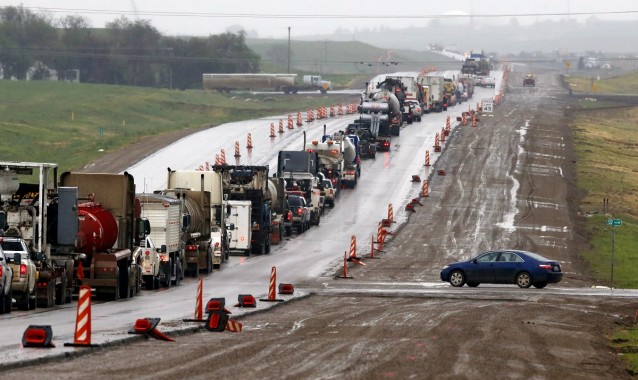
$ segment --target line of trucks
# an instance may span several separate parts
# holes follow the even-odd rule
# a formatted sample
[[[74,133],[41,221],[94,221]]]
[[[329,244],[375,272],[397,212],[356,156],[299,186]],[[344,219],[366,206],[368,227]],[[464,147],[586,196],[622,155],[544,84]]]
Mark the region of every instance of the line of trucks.
[[[308,224],[319,224],[329,190],[333,207],[337,189],[342,186],[354,187],[360,172],[358,151],[354,145],[358,137],[341,135],[325,136],[321,144],[314,142],[307,144],[307,151],[280,151],[277,173],[270,178],[268,166],[238,166],[216,165],[209,171],[167,169],[167,188],[149,193],[136,193],[134,179],[129,173],[117,174],[65,172],[59,175],[57,164],[47,163],[0,161],[0,241],[20,241],[25,255],[6,253],[9,263],[17,267],[13,271],[13,281],[31,283],[30,287],[14,287],[14,292],[2,297],[3,311],[11,311],[5,306],[6,297],[15,298],[18,307],[25,310],[69,303],[82,285],[90,285],[97,297],[112,300],[133,297],[143,288],[155,289],[179,284],[184,277],[210,273],[228,259],[230,254],[270,253],[271,245],[280,243],[284,236],[293,234],[293,212],[288,203],[288,196],[303,198],[309,217]],[[32,272],[23,272],[20,268],[27,265],[33,268]]]
[[[454,78],[449,78],[429,72],[401,72],[390,74],[381,75],[372,79],[367,85],[358,108],[359,116],[348,128],[348,133],[358,135],[363,142],[361,146],[362,157],[368,151],[365,143],[370,142],[374,149],[380,151],[389,151],[392,136],[399,136],[401,126],[405,123],[410,124],[414,121],[421,121],[422,115],[432,112],[443,112],[449,107],[466,101],[473,96],[476,78],[472,75],[460,75]]]
[[[69,302],[81,285],[89,284],[98,297],[114,300],[136,296],[142,288],[153,289],[178,285],[184,277],[210,273],[221,266],[232,254],[270,253],[271,245],[279,243],[295,229],[302,234],[311,224],[318,225],[326,203],[332,206],[340,189],[355,188],[361,173],[361,159],[375,158],[377,150],[389,150],[391,136],[398,136],[404,121],[419,120],[423,113],[443,111],[452,104],[459,90],[472,94],[472,76],[449,80],[441,76],[416,73],[397,73],[369,86],[359,106],[359,117],[343,131],[328,135],[325,128],[321,140],[305,142],[303,151],[279,151],[276,173],[270,178],[268,166],[240,166],[216,165],[209,171],[167,169],[167,189],[146,193],[136,193],[134,178],[129,174],[58,172],[58,164],[0,161],[0,240],[20,240],[28,252],[7,259],[15,268],[14,282],[33,284],[19,288],[12,296],[20,308],[48,307]],[[301,202],[291,207],[292,198]],[[22,265],[36,268],[22,271]]]
[[[203,88],[206,90],[214,90],[220,92],[228,92],[236,90],[270,90],[281,91],[286,94],[295,94],[299,91],[319,91],[324,94],[333,89],[332,82],[324,80],[319,75],[304,75],[300,83],[297,74],[279,74],[257,73],[205,73],[203,76]]]

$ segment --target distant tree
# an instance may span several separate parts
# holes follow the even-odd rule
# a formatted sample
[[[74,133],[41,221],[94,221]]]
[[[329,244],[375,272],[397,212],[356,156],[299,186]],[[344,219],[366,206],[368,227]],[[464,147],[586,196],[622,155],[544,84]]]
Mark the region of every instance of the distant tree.
[[[149,20],[139,20],[131,21],[123,17],[106,24],[109,31],[110,42],[112,46],[112,65],[115,69],[113,73],[113,83],[126,84],[137,86],[154,86],[158,85],[155,74],[160,54],[160,33],[151,25]]]
[[[583,56],[580,56],[578,62],[577,66],[578,70],[584,70],[585,67],[584,58]]]
[[[2,62],[5,78],[15,77],[19,79],[26,79],[27,70],[37,62],[47,63],[48,51],[57,38],[55,30],[46,16],[38,15],[23,7],[0,7],[0,44],[3,48],[0,52],[0,62]]]

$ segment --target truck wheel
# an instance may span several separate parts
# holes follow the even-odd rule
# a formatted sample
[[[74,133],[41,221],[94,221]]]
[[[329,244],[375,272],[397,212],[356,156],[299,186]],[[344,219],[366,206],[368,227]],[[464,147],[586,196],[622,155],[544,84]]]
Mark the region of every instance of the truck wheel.
[[[46,292],[46,297],[45,301],[43,301],[37,302],[37,306],[40,307],[48,308],[53,306],[54,305],[55,295],[55,288],[52,284],[52,282],[47,283]]]
[[[212,274],[212,265],[213,267],[212,259],[212,255],[209,253],[207,253],[207,266],[205,270],[206,275],[209,275],[211,272]]]
[[[29,310],[29,295],[28,293],[24,293],[22,297],[20,299],[16,299],[16,305],[19,310]]]
[[[170,260],[165,264],[164,265],[164,280],[163,284],[166,288],[170,288],[171,284],[172,270],[172,259],[168,259]]]
[[[176,274],[174,284],[176,286],[180,284],[181,280],[183,277],[183,271],[182,267],[181,262],[179,259],[176,266]]]
[[[5,296],[4,301],[4,312],[7,313],[11,313],[12,309],[12,289],[10,289],[8,294]]]
[[[34,310],[36,307],[36,300],[37,300],[36,296],[35,285],[34,288],[32,292],[30,294],[29,292],[28,301],[28,310]]]
[[[57,305],[63,305],[66,299],[66,283],[56,284],[55,295],[55,304]]]
[[[116,267],[115,276],[115,286],[114,291],[111,297],[113,301],[120,299],[120,278],[119,267]]]

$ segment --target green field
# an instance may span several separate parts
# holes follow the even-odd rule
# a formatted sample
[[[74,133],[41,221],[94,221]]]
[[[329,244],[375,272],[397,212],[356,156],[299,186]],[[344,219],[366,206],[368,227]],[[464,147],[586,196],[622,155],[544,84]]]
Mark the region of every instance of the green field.
[[[598,80],[594,78],[582,76],[571,76],[566,78],[570,86],[574,92],[591,93],[589,92],[600,93],[629,94],[638,94],[638,72],[606,79]]]
[[[591,273],[599,280],[617,288],[638,288],[638,107],[622,107],[617,104],[587,100],[579,102],[583,110],[576,113],[573,122],[577,160],[577,185],[583,194],[580,208],[586,216],[585,225],[587,237],[590,248],[582,254],[589,264]],[[618,326],[609,338],[611,347],[622,355],[627,364],[627,371],[634,376],[638,374],[638,329],[634,327],[624,327]],[[600,93],[638,93],[638,74],[634,73],[626,76],[596,81],[593,88]],[[589,92],[592,87],[590,79],[570,77],[566,80],[574,91]],[[612,228],[607,224],[609,218],[622,219],[622,226]],[[613,239],[613,275],[612,270],[612,235]]]
[[[34,81],[30,82],[0,80],[0,129],[4,132],[0,144],[0,159],[12,161],[57,162],[61,170],[75,170],[93,161],[104,153],[139,140],[145,137],[183,129],[196,129],[204,126],[304,110],[321,106],[333,105],[343,101],[343,97],[311,95],[237,95],[233,96],[197,90],[181,91],[122,86]]]
[[[638,237],[638,107],[608,110],[602,109],[589,110],[578,113],[574,122],[577,163],[577,185],[583,192],[580,208],[588,216],[586,225],[591,247],[584,255],[591,265],[593,274],[598,278],[608,283],[611,281],[611,232],[605,221],[610,217],[623,219],[623,226],[615,228],[615,248],[613,286],[624,288],[638,288],[638,252],[636,248]],[[604,207],[604,199],[608,199],[608,204]]]

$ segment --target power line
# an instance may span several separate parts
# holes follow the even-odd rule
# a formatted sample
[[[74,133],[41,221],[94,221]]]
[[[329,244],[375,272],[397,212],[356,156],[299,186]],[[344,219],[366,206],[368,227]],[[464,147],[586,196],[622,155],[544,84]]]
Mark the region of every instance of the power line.
[[[459,14],[411,15],[398,15],[380,14],[376,15],[316,14],[269,14],[247,13],[220,13],[198,12],[182,12],[142,11],[72,8],[25,7],[23,8],[35,12],[66,13],[89,14],[119,15],[174,17],[224,18],[245,18],[268,19],[388,19],[447,19],[470,18],[536,17],[577,16],[606,15],[619,15],[638,14],[638,10],[603,11],[589,12],[559,12],[537,13],[475,14],[469,14],[465,15]],[[8,7],[0,7],[1,10]]]

